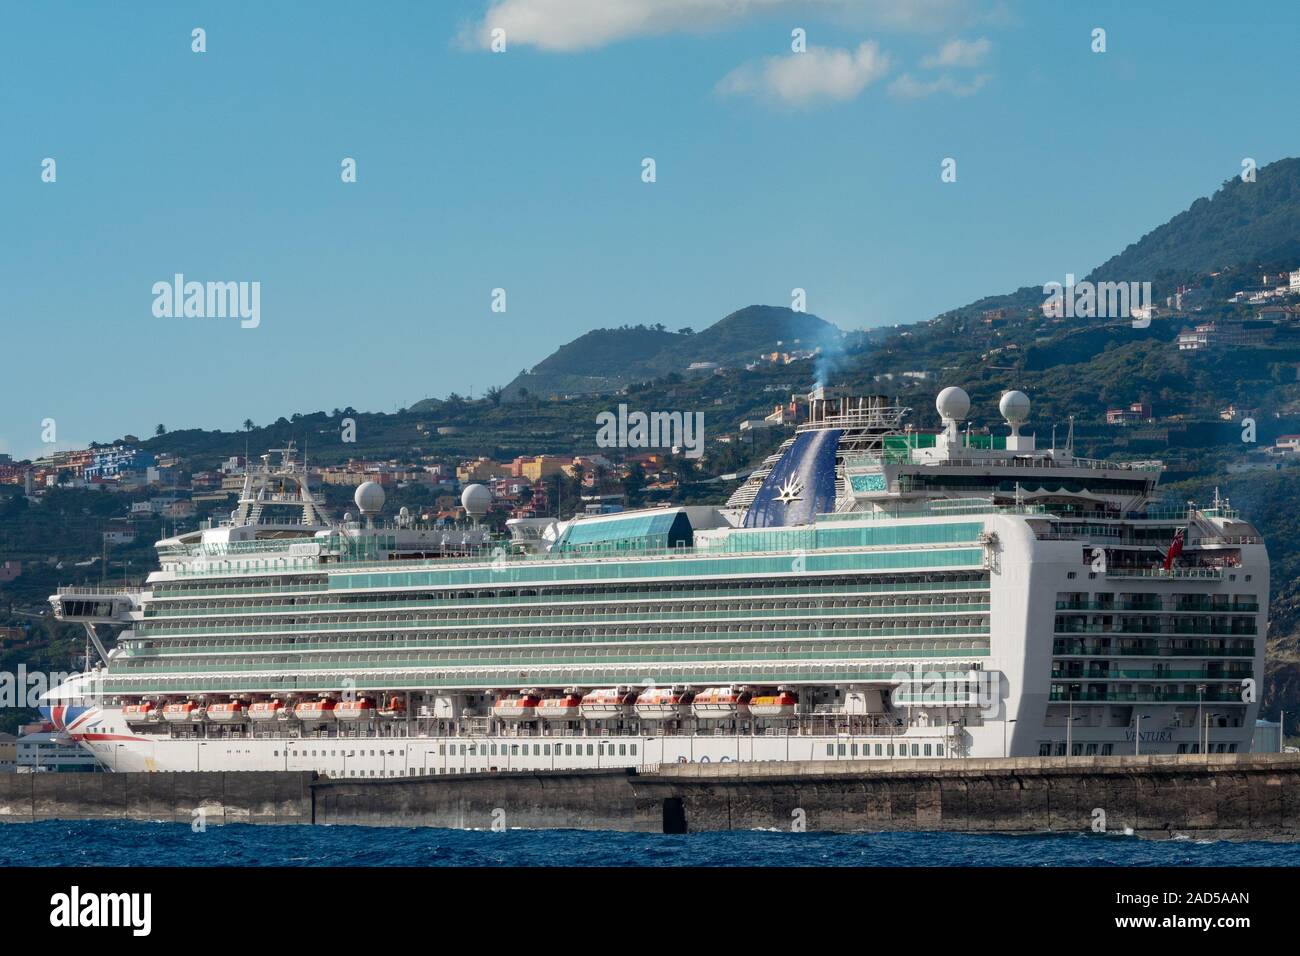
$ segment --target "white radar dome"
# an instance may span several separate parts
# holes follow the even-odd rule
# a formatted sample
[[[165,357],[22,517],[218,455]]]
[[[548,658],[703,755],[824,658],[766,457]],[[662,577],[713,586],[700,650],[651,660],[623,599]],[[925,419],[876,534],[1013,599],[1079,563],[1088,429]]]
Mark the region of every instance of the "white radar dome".
[[[481,484],[471,484],[463,489],[460,502],[469,516],[479,517],[486,514],[492,503],[492,495],[489,489]]]
[[[379,513],[382,509],[386,498],[384,490],[377,482],[367,481],[357,487],[354,497],[356,505],[363,515],[371,515]]]
[[[1016,425],[1022,424],[1028,419],[1031,406],[1030,398],[1023,392],[1016,389],[1003,394],[999,403],[1000,413],[1009,424]]]
[[[936,398],[936,408],[943,420],[959,421],[965,419],[970,409],[970,399],[965,390],[956,386],[950,386],[943,389]]]

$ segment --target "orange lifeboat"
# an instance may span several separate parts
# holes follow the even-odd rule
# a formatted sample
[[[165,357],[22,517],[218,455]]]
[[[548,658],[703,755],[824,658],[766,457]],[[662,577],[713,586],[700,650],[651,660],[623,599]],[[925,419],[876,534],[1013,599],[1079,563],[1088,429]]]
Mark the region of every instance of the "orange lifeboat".
[[[797,695],[790,691],[782,689],[775,693],[752,697],[749,703],[750,713],[756,717],[793,717],[797,711],[798,699]]]
[[[688,689],[676,687],[648,688],[636,698],[635,711],[638,717],[647,720],[673,720],[687,717],[690,713],[690,705],[695,695]]]
[[[128,704],[123,706],[122,711],[123,717],[128,723],[139,722],[145,722],[155,720],[159,716],[152,702],[148,701],[143,701],[137,704]]]
[[[513,720],[526,720],[535,718],[538,707],[541,703],[541,697],[537,691],[523,690],[516,696],[499,698],[493,705],[493,715],[498,718]]]
[[[379,716],[386,719],[397,719],[405,716],[406,710],[406,704],[403,696],[395,694],[390,694],[387,698],[384,704],[378,711]]]
[[[185,701],[183,702],[175,702],[166,704],[163,709],[163,718],[168,722],[189,722],[202,712],[195,701]]]
[[[249,705],[247,715],[253,721],[265,721],[276,720],[284,709],[281,700],[268,700],[266,701],[256,701]]]
[[[209,720],[219,723],[230,723],[241,722],[247,719],[247,709],[244,703],[240,701],[231,701],[231,702],[211,704],[207,709],[207,716]]]
[[[374,720],[376,709],[371,699],[362,697],[354,700],[339,701],[334,708],[334,715],[337,720],[350,722]]]
[[[699,718],[711,719],[728,718],[748,715],[750,711],[750,701],[753,695],[746,687],[730,686],[710,687],[702,691],[694,698],[692,706],[694,715]]]
[[[546,698],[541,701],[536,710],[537,716],[549,720],[571,720],[578,719],[581,715],[582,696],[576,691],[567,690],[560,695]]]
[[[326,699],[305,701],[296,705],[294,709],[294,716],[303,722],[320,722],[334,719],[335,701]]]
[[[632,716],[637,699],[636,692],[626,686],[592,690],[581,699],[581,713],[583,717],[591,719],[605,719]]]

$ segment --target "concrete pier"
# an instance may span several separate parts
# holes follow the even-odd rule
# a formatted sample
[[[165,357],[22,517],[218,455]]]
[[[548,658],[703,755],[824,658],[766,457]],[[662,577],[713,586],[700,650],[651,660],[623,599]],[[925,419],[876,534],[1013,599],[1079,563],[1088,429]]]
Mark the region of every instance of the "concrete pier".
[[[371,780],[327,779],[308,773],[13,774],[0,776],[0,823],[53,819],[124,819],[190,822],[201,808],[207,822],[292,823],[469,828],[574,828],[654,832],[691,832],[764,828],[817,831],[934,831],[1018,834],[1040,832],[1132,832],[1141,836],[1300,840],[1300,754],[1195,756],[834,761],[665,765],[654,771],[613,770],[475,774]]]
[[[204,824],[243,823],[312,824],[312,784],[316,775],[310,772],[245,773],[235,772],[155,773],[46,773],[0,774],[0,823],[69,819],[115,819],[193,823],[201,812]]]

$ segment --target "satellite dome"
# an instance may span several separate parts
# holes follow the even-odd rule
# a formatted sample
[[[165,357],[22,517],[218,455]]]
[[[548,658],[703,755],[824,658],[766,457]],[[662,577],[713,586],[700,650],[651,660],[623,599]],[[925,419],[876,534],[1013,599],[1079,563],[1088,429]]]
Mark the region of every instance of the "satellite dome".
[[[386,497],[384,490],[377,482],[367,481],[358,486],[354,495],[354,501],[363,515],[377,514],[382,510]]]
[[[1031,404],[1029,397],[1023,392],[1018,390],[1012,390],[1003,394],[999,403],[1000,413],[1009,424],[1016,425],[1024,423],[1029,415]]]
[[[936,408],[943,420],[959,421],[964,420],[970,409],[970,399],[968,395],[962,388],[955,386],[950,386],[943,389],[936,398]]]
[[[492,494],[488,488],[481,484],[471,484],[463,489],[460,502],[469,516],[479,517],[486,514],[492,503]]]

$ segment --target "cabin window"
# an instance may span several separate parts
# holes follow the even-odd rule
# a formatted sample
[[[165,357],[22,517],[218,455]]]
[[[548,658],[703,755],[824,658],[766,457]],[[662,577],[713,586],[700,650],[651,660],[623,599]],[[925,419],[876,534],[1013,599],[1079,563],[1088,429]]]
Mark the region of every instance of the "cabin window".
[[[837,750],[838,756],[846,756],[846,745],[842,743],[837,745]]]
[[[882,756],[882,745],[878,743],[874,745],[874,756]]]
[[[928,743],[924,745],[924,756],[932,756],[932,745]]]
[[[566,744],[565,747],[565,756],[572,755],[572,745]]]
[[[519,748],[519,744],[511,744],[511,755],[518,756]]]
[[[630,744],[630,752],[632,756],[637,756],[637,744]]]
[[[619,756],[626,756],[626,744],[619,744]]]
[[[586,752],[588,756],[593,755],[594,750],[594,746],[591,744],[586,744]]]
[[[551,745],[547,743],[544,747],[544,755],[549,756],[551,755]]]
[[[919,756],[919,744],[911,744],[911,756]]]
[[[826,746],[826,756],[830,757],[834,755],[834,745],[828,743]]]
[[[533,755],[537,756],[541,756],[541,749],[539,744],[533,744]]]
[[[935,750],[936,756],[940,757],[944,756],[944,745],[941,743],[936,743],[935,746]]]

